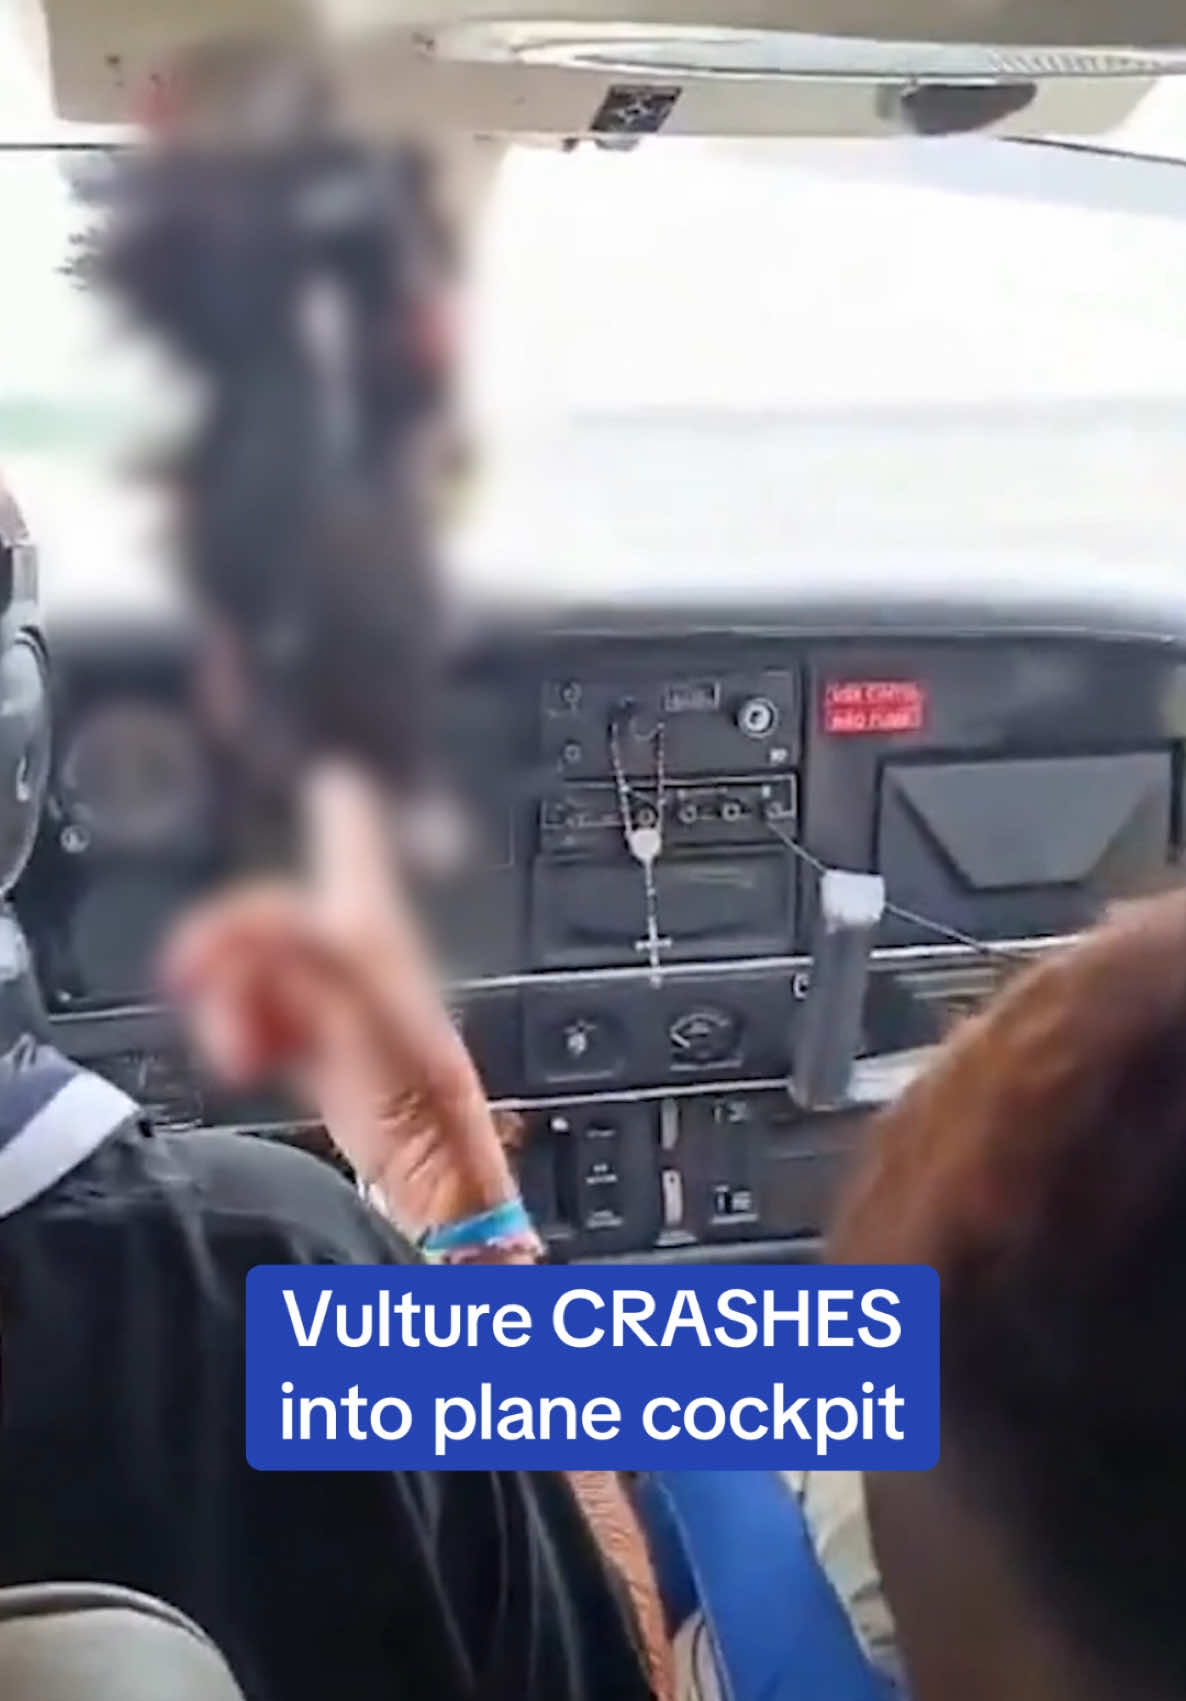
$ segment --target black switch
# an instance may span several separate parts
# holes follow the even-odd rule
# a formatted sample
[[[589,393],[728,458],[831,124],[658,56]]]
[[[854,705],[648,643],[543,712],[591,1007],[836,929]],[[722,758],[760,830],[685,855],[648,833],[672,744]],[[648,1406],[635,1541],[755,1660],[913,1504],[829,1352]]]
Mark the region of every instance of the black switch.
[[[620,1131],[614,1124],[592,1123],[585,1128],[579,1141],[580,1154],[578,1161],[581,1171],[579,1221],[583,1227],[619,1226],[622,1221],[622,1187],[620,1169]]]
[[[533,1128],[527,1141],[518,1154],[516,1165],[521,1192],[533,1221],[540,1227],[555,1225],[560,1218],[557,1182],[557,1163],[561,1153],[567,1155],[568,1143],[559,1139],[550,1131]]]
[[[716,1220],[752,1220],[756,1214],[756,1193],[753,1180],[755,1128],[750,1105],[744,1098],[719,1100],[713,1107],[713,1130],[711,1142],[711,1209]]]

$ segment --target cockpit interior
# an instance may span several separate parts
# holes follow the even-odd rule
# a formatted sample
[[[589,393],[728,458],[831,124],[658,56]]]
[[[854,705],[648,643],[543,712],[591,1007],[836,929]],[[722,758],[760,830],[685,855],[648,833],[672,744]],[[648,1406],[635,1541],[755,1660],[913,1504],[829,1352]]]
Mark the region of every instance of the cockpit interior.
[[[1168,470],[1186,424],[1158,336],[1159,291],[1104,282],[1109,318],[1074,315],[1102,206],[1128,221],[1141,262],[1186,270],[1179,188],[1186,128],[1168,47],[1151,24],[1140,50],[1080,56],[1075,41],[1020,41],[1004,77],[958,38],[919,54],[933,9],[911,0],[892,42],[854,36],[848,8],[820,0],[811,34],[695,26],[654,2],[630,29],[585,2],[572,21],[489,21],[483,6],[398,5],[341,21],[334,43],[361,129],[431,122],[465,140],[470,200],[498,211],[500,181],[519,175],[519,201],[500,213],[505,283],[537,270],[538,368],[562,367],[583,328],[593,405],[539,418],[525,439],[544,467],[465,600],[448,689],[448,762],[469,826],[466,857],[433,903],[457,1021],[513,1137],[525,1193],[556,1260],[795,1261],[812,1257],[873,1108],[893,1097],[936,1041],[1013,970],[1126,897],[1175,879],[1186,832],[1186,599],[1161,564],[1161,538],[1175,536]],[[84,415],[32,431],[14,384],[3,476],[24,518],[5,539],[11,572],[40,576],[35,655],[51,675],[54,727],[49,806],[16,899],[57,1041],[178,1128],[232,1127],[321,1149],[318,1133],[281,1101],[215,1090],[191,1065],[154,990],[154,952],[167,923],[191,897],[247,865],[258,847],[192,710],[186,630],[97,591],[122,572],[109,546],[84,559],[103,504],[63,520],[61,471]],[[186,35],[184,8],[51,0],[27,37],[57,129],[40,162],[65,195],[59,158],[134,143],[137,102]],[[1033,323],[1043,221],[1087,245],[1065,257]],[[875,271],[879,239],[855,237],[856,183],[884,229],[909,229]],[[1107,481],[1117,517],[1105,554],[1081,535]],[[983,274],[985,300],[960,309],[944,266]],[[833,276],[840,332],[803,334]],[[927,318],[927,276],[938,269],[951,323]],[[0,163],[0,191],[29,162],[17,140]],[[943,234],[987,230],[971,259]],[[504,326],[502,367],[530,389]]]
[[[141,1637],[148,1686],[109,1701],[296,1701],[320,1659],[344,1695],[392,1682],[407,1695],[737,1701],[907,1701],[1077,1694],[1130,1700],[1186,1694],[1178,1578],[1186,1394],[1171,1347],[1186,1297],[1180,1055],[1186,928],[1186,506],[1186,28],[1168,0],[886,0],[0,0],[0,789],[0,1009],[20,1003],[0,1069],[18,1111],[0,1130],[4,1483],[17,1539],[0,1585],[0,1693],[77,1701],[54,1662],[139,1682]],[[551,1450],[528,1472],[424,1458],[273,1467],[251,1450],[252,1282],[303,1261],[323,1277],[463,1264],[626,1266],[530,1280],[670,1285],[676,1302],[748,1265],[802,1328],[817,1264],[926,1277],[935,1467],[835,1469],[828,1448],[906,1401],[853,1375],[812,1469],[619,1469]],[[264,876],[284,887],[289,937],[226,981],[257,1066],[220,1070],[161,946]],[[357,883],[375,913],[334,959],[304,784],[329,754],[373,779]],[[61,1165],[6,1193],[48,1108],[80,1090],[103,1114]],[[399,1442],[413,1421],[399,1387],[357,1441]],[[303,1092],[321,1062],[316,1009],[337,1040],[335,1093]],[[771,1447],[805,1403],[771,1380]],[[338,1304],[334,1351],[371,1344],[371,1301],[352,1336]]]

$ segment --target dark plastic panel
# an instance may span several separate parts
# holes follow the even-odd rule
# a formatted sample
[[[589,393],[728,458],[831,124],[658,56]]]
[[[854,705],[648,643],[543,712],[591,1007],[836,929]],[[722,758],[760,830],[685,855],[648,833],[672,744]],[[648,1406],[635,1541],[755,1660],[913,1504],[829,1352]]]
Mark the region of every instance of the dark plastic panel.
[[[655,1106],[643,1104],[617,1103],[537,1116],[529,1121],[527,1149],[520,1164],[529,1203],[566,1245],[568,1256],[614,1252],[653,1245],[660,1227],[660,1187]]]
[[[772,954],[788,949],[793,927],[795,872],[790,857],[779,853],[743,853],[661,860],[656,868],[660,933],[672,941],[666,955],[673,959]],[[532,953],[536,966],[555,967],[634,963],[644,960],[639,944],[646,932],[644,881],[640,865],[624,857],[618,861],[598,864],[540,860],[534,868],[532,886]]]
[[[602,980],[570,987],[529,990],[524,999],[525,1074],[529,1091],[580,1090],[750,1076],[775,1076],[788,1068],[794,1002],[790,974],[771,972],[707,978],[678,976],[653,989],[648,979],[623,981]]]
[[[890,764],[883,774],[878,821],[878,861],[893,900],[955,927],[998,936],[1014,932],[1055,931],[1082,924],[1107,900],[1149,888],[1165,865],[1169,848],[1172,806],[1172,759],[1167,752],[972,762]],[[927,937],[926,932],[899,920],[890,926],[895,937]]]
[[[769,1235],[816,1235],[827,1228],[840,1189],[867,1132],[866,1119],[844,1115],[804,1117],[794,1110],[785,1094],[759,1093],[688,1100],[680,1104],[678,1143],[664,1161],[676,1164],[682,1177],[686,1229],[702,1243],[747,1241]]]

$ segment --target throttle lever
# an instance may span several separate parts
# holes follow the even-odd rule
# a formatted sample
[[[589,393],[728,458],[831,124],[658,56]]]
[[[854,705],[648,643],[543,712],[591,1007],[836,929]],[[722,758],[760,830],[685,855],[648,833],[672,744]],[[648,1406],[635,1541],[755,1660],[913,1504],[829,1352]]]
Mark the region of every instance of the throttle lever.
[[[819,910],[807,996],[797,1024],[793,1048],[794,1065],[790,1086],[791,1096],[802,1110],[833,1109],[846,1103],[860,1038],[872,940],[884,914],[886,895],[882,876],[825,868],[819,880]]]

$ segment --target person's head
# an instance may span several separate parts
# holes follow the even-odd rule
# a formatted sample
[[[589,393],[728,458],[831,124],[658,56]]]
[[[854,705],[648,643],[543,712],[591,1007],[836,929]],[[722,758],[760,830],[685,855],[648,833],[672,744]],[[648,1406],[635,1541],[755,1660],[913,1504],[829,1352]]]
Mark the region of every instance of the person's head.
[[[918,1701],[988,1698],[1186,1698],[1186,1619],[1182,1559],[1186,1531],[1186,892],[1133,905],[1076,945],[1019,977],[992,1006],[953,1035],[932,1070],[882,1119],[868,1162],[841,1211],[831,1251],[842,1262],[932,1264],[941,1278],[943,1455],[932,1474],[873,1477],[868,1485],[874,1536]]]

